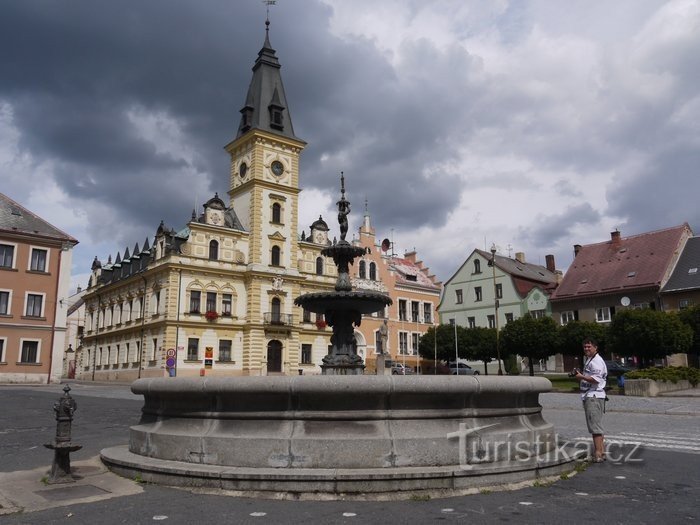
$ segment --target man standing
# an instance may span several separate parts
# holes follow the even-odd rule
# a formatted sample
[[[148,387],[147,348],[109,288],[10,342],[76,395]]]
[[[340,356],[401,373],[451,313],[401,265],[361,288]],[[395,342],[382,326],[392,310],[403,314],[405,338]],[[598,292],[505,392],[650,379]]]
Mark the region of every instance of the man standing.
[[[580,390],[588,429],[592,436],[594,447],[594,462],[598,463],[605,460],[604,435],[602,420],[605,409],[606,394],[605,390],[607,375],[607,368],[605,362],[598,353],[598,346],[596,340],[586,338],[583,342],[583,349],[586,360],[583,373],[577,369],[573,370],[573,375],[580,383]]]

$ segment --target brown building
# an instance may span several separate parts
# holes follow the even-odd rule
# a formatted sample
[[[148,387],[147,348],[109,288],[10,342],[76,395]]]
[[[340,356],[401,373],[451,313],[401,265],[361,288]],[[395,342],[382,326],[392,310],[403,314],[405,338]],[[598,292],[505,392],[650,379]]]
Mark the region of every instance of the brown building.
[[[0,382],[21,383],[45,383],[51,381],[60,381],[66,344],[65,337],[72,250],[78,241],[50,224],[5,195],[0,193]]]

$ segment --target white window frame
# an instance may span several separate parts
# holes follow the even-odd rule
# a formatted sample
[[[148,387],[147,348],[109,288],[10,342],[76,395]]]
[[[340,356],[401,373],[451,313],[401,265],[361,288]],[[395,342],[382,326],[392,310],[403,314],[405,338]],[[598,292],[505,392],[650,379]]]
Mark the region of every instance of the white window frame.
[[[408,331],[398,331],[398,341],[399,355],[408,355]]]
[[[433,322],[433,304],[429,302],[424,302],[423,305],[423,322],[427,324],[432,324]]]
[[[7,337],[0,337],[0,363],[6,363],[7,361]]]
[[[25,317],[37,317],[35,316],[27,316],[28,298],[29,295],[38,295],[42,297],[41,311],[38,317],[43,318],[45,317],[46,299],[46,293],[42,292],[30,291],[26,291],[25,294],[24,307],[23,312]]]
[[[531,310],[530,313],[532,318],[534,319],[538,319],[546,317],[546,309],[539,309],[535,310]]]
[[[611,314],[610,307],[601,307],[596,309],[596,323],[609,323],[611,320]]]
[[[29,257],[27,263],[27,271],[39,273],[49,273],[48,269],[50,268],[50,249],[45,247],[30,245],[29,248]],[[46,252],[45,266],[44,270],[32,270],[31,267],[33,256],[34,250],[40,250]]]
[[[0,268],[8,270],[12,269],[16,269],[17,258],[18,252],[18,246],[17,244],[12,242],[8,242],[3,240],[4,241],[0,241],[0,245],[1,244],[14,247],[13,251],[13,255],[12,259],[11,264],[9,267],[5,266],[0,266]]]
[[[41,363],[41,346],[42,340],[33,338],[20,338],[17,359],[17,363],[23,364],[28,363],[34,363],[36,364]],[[37,342],[37,351],[36,360],[33,362],[25,362],[21,361],[22,356],[22,352],[23,346],[25,342]]]
[[[462,289],[456,289],[455,292],[455,304],[463,304],[463,293]]]
[[[570,322],[575,321],[575,315],[573,310],[568,310],[570,311],[562,311],[560,315],[560,324],[563,326],[569,323]]]
[[[12,302],[13,290],[9,289],[0,289],[0,292],[6,292],[8,293],[8,297],[7,310],[5,313],[0,312],[0,315],[5,315],[9,316],[13,314],[11,310],[12,306]]]

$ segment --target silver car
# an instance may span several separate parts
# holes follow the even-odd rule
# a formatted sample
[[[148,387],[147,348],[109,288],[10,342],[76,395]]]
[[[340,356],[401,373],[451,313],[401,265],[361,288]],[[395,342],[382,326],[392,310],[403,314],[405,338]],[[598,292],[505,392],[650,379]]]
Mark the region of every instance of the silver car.
[[[449,363],[449,367],[451,375],[479,375],[479,372],[468,365],[464,363],[457,363],[451,362],[453,363]]]
[[[400,363],[395,363],[392,367],[392,375],[412,375],[414,374],[414,370],[410,367],[404,365]]]

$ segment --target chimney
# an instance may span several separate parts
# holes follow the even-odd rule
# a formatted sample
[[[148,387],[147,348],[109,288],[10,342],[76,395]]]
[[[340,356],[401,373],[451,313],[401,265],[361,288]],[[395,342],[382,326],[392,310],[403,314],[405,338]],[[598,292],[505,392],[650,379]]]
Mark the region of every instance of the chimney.
[[[611,232],[611,242],[613,246],[615,246],[619,245],[621,241],[620,232],[619,230],[614,230],[616,231]]]
[[[574,257],[576,257],[580,251],[582,247],[580,244],[575,244],[574,247]]]
[[[555,255],[549,254],[545,256],[546,262],[546,266],[547,270],[553,273],[556,271],[555,260],[554,256]]]
[[[515,255],[515,259],[521,263],[525,264],[525,256],[524,252],[516,252]]]

